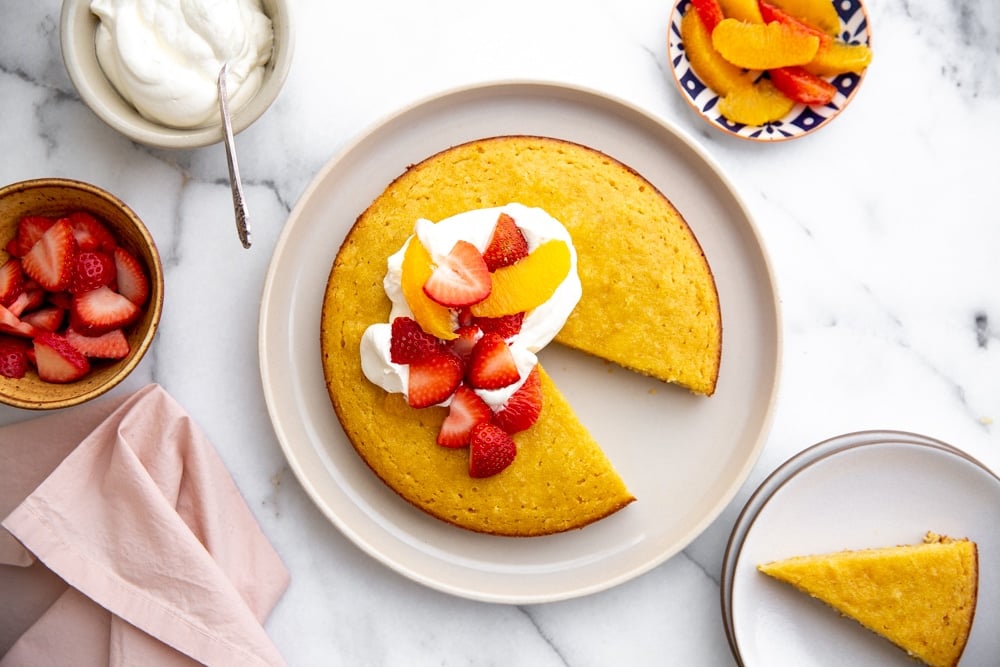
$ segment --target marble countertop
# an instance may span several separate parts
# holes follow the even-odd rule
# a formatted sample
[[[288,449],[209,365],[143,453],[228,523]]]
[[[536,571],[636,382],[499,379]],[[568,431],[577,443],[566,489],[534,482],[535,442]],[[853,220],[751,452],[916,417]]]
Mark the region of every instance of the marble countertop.
[[[788,456],[831,436],[867,428],[915,431],[951,443],[1000,472],[1000,219],[995,202],[1000,169],[1000,66],[1000,11],[995,3],[876,0],[868,3],[876,59],[848,111],[810,138],[766,146],[725,137],[695,116],[674,88],[665,52],[670,2],[597,0],[509,1],[503,3],[298,0],[296,8],[297,47],[290,78],[274,107],[236,139],[254,231],[254,248],[244,251],[235,236],[225,157],[221,145],[188,151],[150,150],[115,133],[82,104],[61,62],[58,29],[59,3],[4,1],[0,39],[0,184],[52,175],[89,181],[116,193],[144,219],[160,246],[168,294],[157,341],[119,393],[158,381],[189,411],[209,435],[292,576],[292,584],[266,623],[267,630],[290,665],[400,665],[519,664],[545,666],[628,664],[733,665],[720,617],[719,579],[725,545],[740,509],[758,484]],[[717,161],[744,199],[770,257],[782,308],[783,361],[778,399],[766,445],[745,483],[720,516],[688,547],[653,570],[608,590],[572,600],[523,606],[476,602],[432,590],[392,571],[358,549],[314,506],[289,468],[268,418],[257,357],[258,306],[272,250],[292,207],[323,164],[379,119],[426,96],[467,84],[507,79],[534,79],[579,85],[617,96],[680,128]],[[32,413],[4,407],[2,424],[30,418]]]

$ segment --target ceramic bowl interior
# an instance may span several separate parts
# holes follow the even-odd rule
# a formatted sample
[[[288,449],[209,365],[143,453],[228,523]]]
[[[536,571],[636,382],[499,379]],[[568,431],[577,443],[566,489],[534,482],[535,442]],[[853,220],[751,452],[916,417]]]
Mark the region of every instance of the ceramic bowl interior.
[[[18,222],[25,214],[58,217],[76,211],[89,212],[105,223],[115,235],[120,245],[142,260],[150,277],[150,296],[141,318],[126,330],[131,352],[125,359],[114,361],[93,360],[91,372],[81,380],[65,384],[50,383],[40,380],[32,368],[20,380],[0,376],[0,402],[20,408],[39,410],[61,408],[82,403],[103,394],[124,380],[139,363],[151,344],[157,329],[162,310],[164,281],[160,258],[154,240],[140,218],[125,204],[113,195],[91,184],[65,179],[38,179],[11,184],[0,189],[0,265],[7,260],[8,254],[2,248],[15,233]]]
[[[141,116],[131,104],[121,97],[106,77],[97,59],[95,40],[99,20],[90,10],[90,0],[65,0],[62,5],[60,30],[63,60],[71,80],[86,105],[107,124],[132,140],[151,146],[165,148],[194,148],[221,142],[223,137],[221,121],[201,128],[182,129],[165,126]],[[251,125],[267,110],[277,97],[287,77],[291,64],[294,47],[294,34],[290,0],[262,0],[262,8],[272,21],[274,33],[274,50],[266,69],[263,84],[255,96],[242,108],[232,110],[233,133],[238,133]]]

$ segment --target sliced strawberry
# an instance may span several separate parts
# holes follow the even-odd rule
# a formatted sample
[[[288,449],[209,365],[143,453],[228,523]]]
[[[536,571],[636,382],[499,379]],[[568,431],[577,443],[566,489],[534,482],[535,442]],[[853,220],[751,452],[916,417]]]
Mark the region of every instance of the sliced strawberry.
[[[495,413],[493,422],[507,432],[511,434],[527,429],[537,421],[542,408],[542,394],[539,373],[536,365],[531,371],[525,381],[509,399],[506,404]]]
[[[528,255],[528,244],[523,234],[516,224],[513,218],[505,213],[501,213],[496,224],[490,240],[482,255],[488,269],[492,272],[499,268],[513,264]]]
[[[53,332],[60,329],[65,318],[65,309],[57,306],[45,306],[26,313],[21,316],[21,320],[42,331],[48,331]]]
[[[114,249],[113,256],[115,260],[118,292],[137,305],[142,306],[149,297],[150,289],[149,279],[140,260],[120,246]]]
[[[70,293],[77,294],[102,286],[111,284],[116,275],[116,263],[110,254],[99,251],[84,251],[77,252],[73,275],[68,288]]]
[[[474,426],[470,435],[469,476],[476,478],[482,478],[494,475],[507,468],[514,460],[517,452],[516,445],[510,435],[496,425],[489,423],[481,423]]]
[[[390,358],[393,363],[400,364],[407,364],[427,358],[440,351],[441,341],[434,336],[425,332],[416,321],[408,317],[396,317],[391,324],[390,351]]]
[[[97,336],[85,336],[68,327],[65,333],[66,339],[85,356],[89,358],[121,359],[127,356],[130,350],[130,345],[122,329],[116,329]]]
[[[691,0],[691,4],[698,14],[708,33],[710,35],[718,23],[724,19],[724,13],[718,0]]]
[[[505,340],[496,333],[485,334],[474,346],[470,357],[467,374],[468,380],[473,387],[481,389],[497,389],[508,386],[518,380],[520,376],[513,356]]]
[[[463,326],[456,330],[457,338],[447,342],[449,347],[465,364],[470,359],[472,350],[477,342],[482,336],[482,332],[478,326],[472,325]]]
[[[444,259],[435,268],[422,288],[425,294],[436,302],[450,308],[468,306],[483,300],[490,293],[492,286],[490,274],[482,255],[475,246],[465,240],[459,240]]]
[[[808,105],[825,105],[832,101],[837,92],[837,88],[829,82],[809,72],[802,67],[794,66],[769,70],[769,75],[774,85],[780,92],[794,101]]]
[[[50,227],[22,258],[22,267],[25,273],[47,291],[60,291],[67,288],[72,278],[77,245],[69,223],[64,220],[59,220]]]
[[[469,307],[463,307],[458,310],[457,317],[457,323],[458,327],[464,327],[473,324],[474,317]]]
[[[34,338],[34,350],[39,378],[47,382],[66,383],[78,380],[86,375],[90,369],[90,364],[86,357],[80,352],[64,337],[58,334],[49,332],[41,332]]]
[[[46,292],[42,289],[38,287],[30,287],[21,291],[21,292],[7,308],[16,316],[21,318],[23,314],[40,307],[45,301],[46,297]]]
[[[79,211],[68,214],[66,218],[73,230],[76,239],[81,250],[88,251],[97,250],[109,255],[113,253],[118,244],[115,237],[107,227],[93,215],[87,212]]]
[[[29,215],[21,218],[18,222],[16,234],[6,248],[10,254],[21,257],[27,253],[41,237],[54,223],[53,219],[42,216]]]
[[[17,297],[23,291],[25,282],[20,260],[15,257],[11,257],[2,265],[0,265],[0,305],[9,306]]]
[[[24,377],[28,368],[27,350],[30,344],[26,339],[0,335],[0,375],[10,378],[17,379]]]
[[[141,313],[141,309],[131,300],[105,286],[80,294],[74,295],[70,310],[70,326],[78,332],[90,336],[94,336],[127,326],[136,320]]]
[[[455,392],[449,406],[449,412],[442,424],[437,437],[437,443],[442,446],[456,448],[468,445],[473,427],[477,424],[490,421],[493,413],[488,404],[467,385],[460,385]]]
[[[476,324],[484,333],[496,333],[505,339],[509,339],[521,332],[525,312],[520,312],[511,315],[507,315],[493,318],[482,317],[474,319]]]
[[[23,321],[6,307],[0,305],[0,332],[31,338],[37,334],[38,330],[30,324]]]
[[[461,383],[463,372],[461,361],[453,354],[447,351],[440,351],[423,360],[413,362],[409,365],[408,396],[408,402],[411,407],[422,408],[441,403],[449,397]]]

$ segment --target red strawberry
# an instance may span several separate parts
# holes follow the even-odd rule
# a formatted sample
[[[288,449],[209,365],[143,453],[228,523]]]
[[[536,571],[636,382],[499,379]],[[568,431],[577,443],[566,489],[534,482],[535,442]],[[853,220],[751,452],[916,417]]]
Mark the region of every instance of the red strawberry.
[[[509,339],[521,332],[525,312],[520,312],[514,314],[492,318],[482,317],[475,319],[475,322],[482,331],[486,333],[496,333],[505,339]]]
[[[15,257],[11,257],[2,265],[0,265],[0,304],[10,306],[11,304],[24,289],[24,275],[21,266],[20,260]]]
[[[77,245],[69,223],[64,220],[59,220],[50,227],[22,258],[22,267],[25,273],[47,291],[60,291],[67,288],[72,278]]]
[[[495,413],[493,422],[507,432],[511,434],[527,429],[537,421],[542,407],[542,394],[539,373],[536,365],[530,372],[522,386],[517,389],[505,405]]]
[[[713,32],[717,24],[725,18],[720,4],[718,0],[692,0],[691,4],[697,12],[709,35]]]
[[[65,333],[66,339],[79,351],[85,356],[89,358],[122,359],[130,353],[130,345],[122,329],[116,329],[97,336],[85,336],[76,332],[72,328],[68,328]]]
[[[60,307],[66,310],[69,310],[72,304],[73,295],[71,295],[67,290],[62,292],[58,292],[46,293],[46,300],[52,305]]]
[[[492,282],[489,271],[482,256],[476,247],[464,240],[458,240],[448,255],[435,268],[423,287],[425,294],[436,302],[447,307],[462,307],[477,303],[489,295],[492,288]]]
[[[70,326],[78,332],[90,336],[96,336],[114,329],[124,327],[135,321],[141,313],[141,309],[130,300],[106,286],[103,286],[80,294],[74,295],[70,310]]]
[[[0,376],[16,379],[21,378],[26,374],[28,367],[28,360],[26,352],[29,343],[25,340],[9,336],[2,336],[0,340]]]
[[[66,383],[75,381],[86,375],[90,369],[90,364],[86,357],[81,353],[64,337],[58,334],[49,332],[43,332],[34,338],[34,350],[39,378],[47,382]]]
[[[480,423],[473,427],[470,438],[469,475],[475,478],[489,477],[502,471],[512,463],[516,455],[516,445],[511,437],[502,428],[490,423]]]
[[[461,361],[453,354],[447,351],[440,351],[422,360],[413,362],[409,365],[408,396],[408,402],[411,407],[422,408],[440,403],[449,397],[461,383],[463,372]]]
[[[396,317],[391,324],[390,351],[390,358],[393,363],[400,364],[408,364],[428,357],[438,352],[441,344],[439,339],[432,335],[425,332],[416,321],[408,317]]]
[[[802,67],[795,66],[793,67],[785,67],[769,70],[769,75],[774,85],[780,92],[794,101],[808,105],[825,105],[832,101],[837,92],[837,88],[829,82],[811,73]]]
[[[109,285],[116,276],[116,263],[110,255],[99,251],[82,251],[77,254],[75,264],[73,276],[68,289],[71,293],[76,294],[88,291],[104,285]]]
[[[0,305],[0,332],[7,333],[28,338],[33,337],[38,333],[37,329],[30,324],[23,321],[16,315],[4,306]]]
[[[528,252],[528,246],[522,232],[516,225],[515,220],[505,213],[501,213],[496,224],[490,240],[483,254],[484,261],[491,272],[501,267],[510,265],[527,256]]]
[[[52,332],[58,330],[61,326],[63,322],[65,314],[65,309],[55,306],[46,306],[26,313],[21,316],[22,321],[29,324],[39,330]]]
[[[148,298],[150,290],[149,280],[141,262],[131,253],[120,246],[114,249],[113,257],[115,261],[118,292],[137,305],[142,306]]]
[[[77,211],[69,214],[66,218],[73,230],[76,239],[81,250],[90,251],[97,250],[110,255],[118,244],[115,237],[106,226],[90,213],[81,211]]]
[[[442,424],[437,437],[437,443],[442,446],[454,448],[465,446],[469,444],[471,431],[476,424],[491,421],[492,411],[488,404],[467,385],[462,385],[456,390],[449,406],[449,412]]]
[[[21,218],[18,222],[17,231],[13,239],[8,243],[6,248],[10,254],[21,257],[28,252],[41,237],[54,223],[53,219],[46,217],[29,215]]]
[[[471,352],[477,342],[482,335],[482,331],[476,325],[463,326],[456,330],[457,338],[447,342],[449,347],[463,362],[468,362],[471,356]]]
[[[484,334],[473,348],[469,362],[467,374],[469,382],[473,387],[481,389],[498,389],[509,385],[517,381],[520,376],[512,354],[505,340],[496,333]]]
[[[28,287],[21,291],[8,308],[15,316],[20,317],[25,313],[38,307],[44,303],[46,296],[46,292],[38,287]]]

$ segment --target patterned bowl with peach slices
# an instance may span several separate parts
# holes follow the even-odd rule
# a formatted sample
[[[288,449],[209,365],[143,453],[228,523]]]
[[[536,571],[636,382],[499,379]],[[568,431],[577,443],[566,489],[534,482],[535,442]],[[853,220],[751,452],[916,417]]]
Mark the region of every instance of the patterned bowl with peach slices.
[[[759,142],[782,141],[803,137],[825,126],[845,109],[858,91],[872,58],[871,37],[867,12],[861,0],[680,0],[672,12],[667,42],[672,72],[681,96],[705,122],[731,136]]]
[[[153,238],[139,217],[117,197],[94,185],[69,179],[47,178],[19,182],[0,188],[0,402],[32,411],[62,408],[85,402],[114,388],[135,369],[152,343],[162,311],[164,281],[159,255]]]

